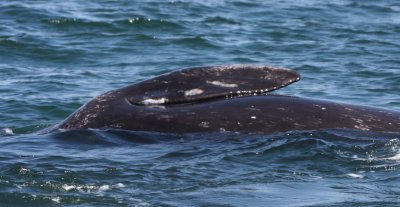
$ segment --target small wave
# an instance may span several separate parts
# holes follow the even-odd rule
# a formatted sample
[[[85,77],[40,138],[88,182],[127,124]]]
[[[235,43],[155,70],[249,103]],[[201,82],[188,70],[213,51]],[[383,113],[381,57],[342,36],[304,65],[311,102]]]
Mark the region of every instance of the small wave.
[[[58,141],[66,142],[66,144],[95,145],[106,146],[131,145],[133,146],[139,144],[153,144],[165,141],[176,140],[180,140],[179,135],[170,134],[166,133],[150,132],[132,131],[129,130],[111,129],[100,130],[96,129],[86,129],[82,130],[71,130],[54,132],[48,135],[54,138]]]
[[[194,157],[197,155],[202,155],[203,157],[205,153],[206,154],[212,152],[211,150],[207,149],[203,149],[199,148],[201,149],[184,150],[169,152],[159,157],[161,159],[178,159],[184,157],[182,158]]]
[[[365,4],[362,2],[352,2],[347,5],[347,6],[351,8],[351,7],[356,8],[358,8],[362,10],[362,11],[366,11],[376,13],[382,13],[386,15],[389,13],[393,12],[397,12],[395,8],[393,7],[380,5],[378,4]]]
[[[50,19],[46,19],[41,21],[44,23],[59,27],[80,27],[88,29],[91,28],[102,28],[106,30],[113,30],[117,29],[111,22],[99,21],[92,21],[74,18],[54,18]]]
[[[164,19],[154,19],[143,17],[134,17],[136,18],[131,18],[126,20],[122,20],[116,21],[116,23],[133,26],[143,27],[150,28],[160,28],[179,29],[184,28],[181,24],[175,23],[175,22]]]
[[[193,48],[199,47],[202,48],[220,48],[219,46],[215,45],[210,41],[207,38],[199,36],[194,36],[196,37],[188,37],[174,38],[170,39],[174,44],[178,44],[183,46],[187,46]]]
[[[202,21],[206,23],[218,24],[222,24],[237,25],[241,25],[241,22],[235,21],[234,19],[222,17],[220,16],[216,16],[212,17],[208,17],[204,20]]]

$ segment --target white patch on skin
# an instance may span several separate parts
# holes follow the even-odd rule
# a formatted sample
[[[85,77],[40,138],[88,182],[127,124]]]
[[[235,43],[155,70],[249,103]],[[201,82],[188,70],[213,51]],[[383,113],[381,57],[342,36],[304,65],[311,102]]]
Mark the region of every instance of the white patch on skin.
[[[321,109],[322,110],[326,110],[326,107],[320,106],[322,105],[314,104],[312,105],[315,106]]]
[[[314,104],[312,105],[315,106],[321,109],[322,110],[326,110],[327,108],[320,105]]]
[[[252,105],[252,106],[246,108],[247,110],[252,111],[258,111],[261,109],[255,108],[256,107]]]
[[[115,128],[121,128],[126,124],[122,123],[113,123],[115,124],[111,124],[110,127]]]
[[[370,130],[368,126],[364,124],[363,120],[359,119],[354,119],[354,120],[357,124],[358,125],[354,125],[354,128],[366,131],[369,131]]]
[[[160,115],[159,117],[163,119],[169,119],[173,118],[173,116],[167,115]]]
[[[152,108],[163,109],[167,108],[163,105],[147,105],[147,107]]]
[[[363,124],[364,121],[363,120],[354,118],[354,120],[356,123]]]
[[[173,116],[167,115],[159,115],[161,116],[157,117],[157,120],[161,120],[169,122],[173,119]]]
[[[231,84],[218,81],[205,81],[209,84],[210,84],[223,87],[230,88],[234,88],[239,86],[236,84]]]
[[[163,97],[164,98],[155,99],[147,98],[149,99],[144,99],[141,103],[145,105],[152,105],[163,104],[167,102],[168,100],[167,98]]]
[[[202,122],[198,125],[205,128],[209,128],[209,122]]]
[[[184,92],[184,95],[185,97],[190,96],[198,95],[203,93],[204,92],[203,90],[198,88],[195,88]]]
[[[256,119],[256,116],[251,116],[251,119]]]

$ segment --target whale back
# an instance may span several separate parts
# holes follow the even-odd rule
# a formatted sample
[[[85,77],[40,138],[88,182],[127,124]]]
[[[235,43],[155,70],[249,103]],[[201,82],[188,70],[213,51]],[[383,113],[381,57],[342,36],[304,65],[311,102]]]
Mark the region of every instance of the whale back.
[[[247,65],[228,65],[226,66],[192,67],[165,74],[159,76],[127,87],[122,89],[127,95],[127,100],[134,105],[163,105],[196,102],[212,99],[238,97],[236,96],[258,95],[267,93],[278,89],[300,80],[300,76],[298,72],[288,69],[265,66]]]

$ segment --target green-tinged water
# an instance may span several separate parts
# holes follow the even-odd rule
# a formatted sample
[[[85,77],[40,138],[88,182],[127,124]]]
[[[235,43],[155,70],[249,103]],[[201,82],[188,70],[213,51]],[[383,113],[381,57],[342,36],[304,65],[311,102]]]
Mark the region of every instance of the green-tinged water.
[[[277,93],[400,110],[400,3],[396,0],[366,1],[346,0],[326,1],[307,0],[293,1],[210,0],[206,1],[74,1],[0,1],[0,206],[396,206],[400,205],[400,134],[366,132],[336,129],[301,132],[285,132],[269,135],[252,135],[232,133],[201,133],[181,135],[117,130],[77,130],[38,135],[33,132],[58,123],[91,98],[106,91],[184,67],[243,63],[262,64],[291,68],[301,73],[301,81],[278,91]]]

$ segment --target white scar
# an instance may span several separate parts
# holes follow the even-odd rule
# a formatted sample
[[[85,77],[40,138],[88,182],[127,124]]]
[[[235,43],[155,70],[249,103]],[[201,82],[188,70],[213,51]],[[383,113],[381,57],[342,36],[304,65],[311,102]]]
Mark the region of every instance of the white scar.
[[[163,97],[164,98],[155,99],[147,98],[149,99],[144,99],[141,103],[145,105],[149,105],[162,104],[166,103],[168,100],[167,98]]]
[[[184,95],[185,97],[190,96],[198,95],[203,93],[204,92],[203,90],[198,88],[195,88],[184,92]]]
[[[238,85],[236,84],[231,84],[218,81],[207,81],[208,84],[210,84],[223,87],[231,88],[238,87]]]

